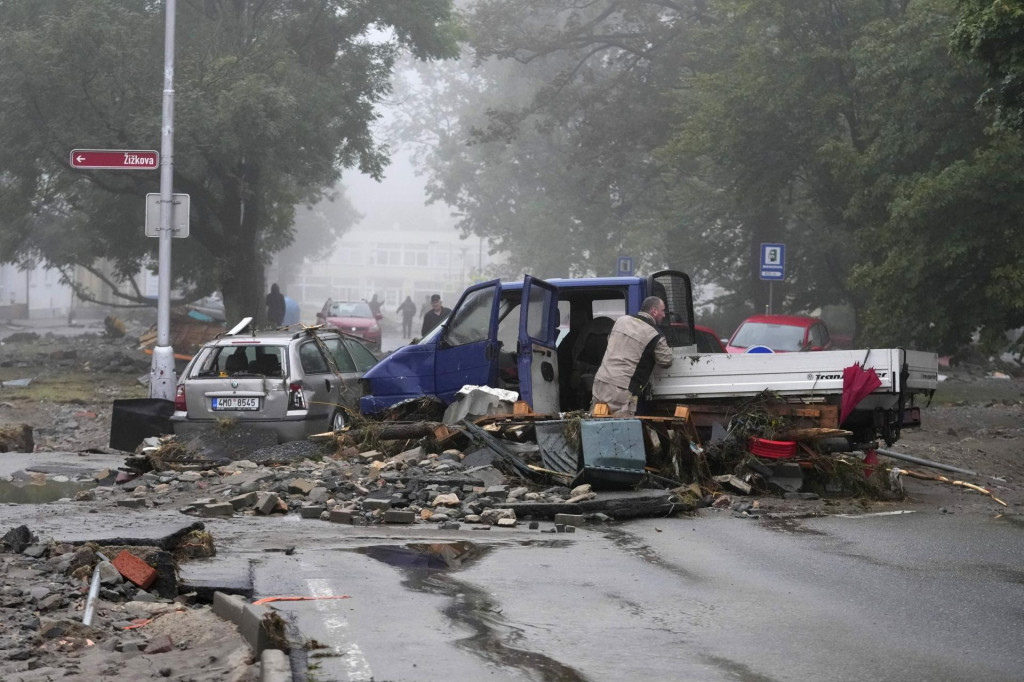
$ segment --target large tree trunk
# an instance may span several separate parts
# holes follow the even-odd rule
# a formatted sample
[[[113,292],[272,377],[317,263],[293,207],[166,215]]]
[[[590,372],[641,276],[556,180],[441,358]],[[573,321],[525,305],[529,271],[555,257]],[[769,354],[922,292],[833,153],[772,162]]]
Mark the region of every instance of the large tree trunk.
[[[256,329],[266,328],[266,317],[265,297],[268,290],[265,283],[264,265],[259,247],[260,213],[259,203],[256,198],[258,182],[244,171],[239,173],[241,186],[232,186],[226,193],[226,203],[221,215],[224,222],[225,249],[222,255],[221,286],[228,326],[232,326],[245,317],[253,317]]]

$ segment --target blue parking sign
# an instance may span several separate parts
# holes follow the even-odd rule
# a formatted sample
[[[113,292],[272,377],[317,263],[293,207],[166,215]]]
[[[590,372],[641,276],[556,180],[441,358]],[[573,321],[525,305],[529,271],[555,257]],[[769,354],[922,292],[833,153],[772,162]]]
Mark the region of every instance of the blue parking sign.
[[[765,280],[783,280],[785,275],[785,248],[784,244],[778,243],[761,243],[760,272],[760,279]]]
[[[616,271],[616,276],[631,276],[633,273],[633,261],[632,257],[626,256],[620,256],[617,258]]]

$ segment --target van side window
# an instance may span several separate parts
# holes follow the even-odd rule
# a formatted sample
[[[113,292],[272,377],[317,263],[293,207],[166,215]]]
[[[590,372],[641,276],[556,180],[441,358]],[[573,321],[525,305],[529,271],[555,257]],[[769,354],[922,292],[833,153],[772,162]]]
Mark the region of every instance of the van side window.
[[[459,346],[487,340],[489,336],[489,331],[491,316],[497,285],[492,285],[473,292],[465,298],[453,313],[444,337],[444,342],[450,346]]]

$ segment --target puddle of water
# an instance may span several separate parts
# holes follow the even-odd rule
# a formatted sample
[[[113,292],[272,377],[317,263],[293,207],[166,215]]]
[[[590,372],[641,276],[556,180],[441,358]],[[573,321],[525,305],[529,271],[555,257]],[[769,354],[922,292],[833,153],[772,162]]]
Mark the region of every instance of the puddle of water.
[[[93,479],[81,481],[45,479],[41,482],[35,481],[31,482],[9,481],[0,480],[0,503],[33,504],[41,504],[55,501],[64,498],[69,498],[73,499],[78,492],[96,487],[97,481]]]
[[[461,568],[465,562],[471,561],[481,556],[491,549],[469,542],[456,542],[452,543],[414,543],[403,546],[381,545],[356,548],[354,551],[399,568],[431,571]]]
[[[586,682],[586,677],[578,671],[548,656],[512,646],[521,638],[521,630],[503,619],[499,605],[495,603],[487,592],[453,577],[452,572],[483,556],[494,548],[467,542],[410,544],[403,546],[368,546],[352,550],[401,569],[408,578],[403,584],[415,591],[447,597],[452,603],[443,611],[452,621],[468,628],[473,634],[456,642],[458,646],[499,666],[530,671],[534,674],[527,676],[546,682]]]

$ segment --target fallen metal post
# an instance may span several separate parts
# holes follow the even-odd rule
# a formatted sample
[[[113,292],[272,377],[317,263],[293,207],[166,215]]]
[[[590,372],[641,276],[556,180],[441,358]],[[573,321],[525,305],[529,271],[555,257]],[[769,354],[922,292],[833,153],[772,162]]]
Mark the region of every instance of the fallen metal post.
[[[977,472],[948,465],[939,463],[910,455],[896,452],[890,450],[878,448],[876,452],[881,455],[937,469],[958,473],[977,476]]]
[[[97,557],[99,558],[94,569],[87,600],[82,621],[83,625],[90,626],[93,618],[95,607],[95,602],[98,595],[100,583],[100,563],[109,560],[101,553],[97,552]]]

